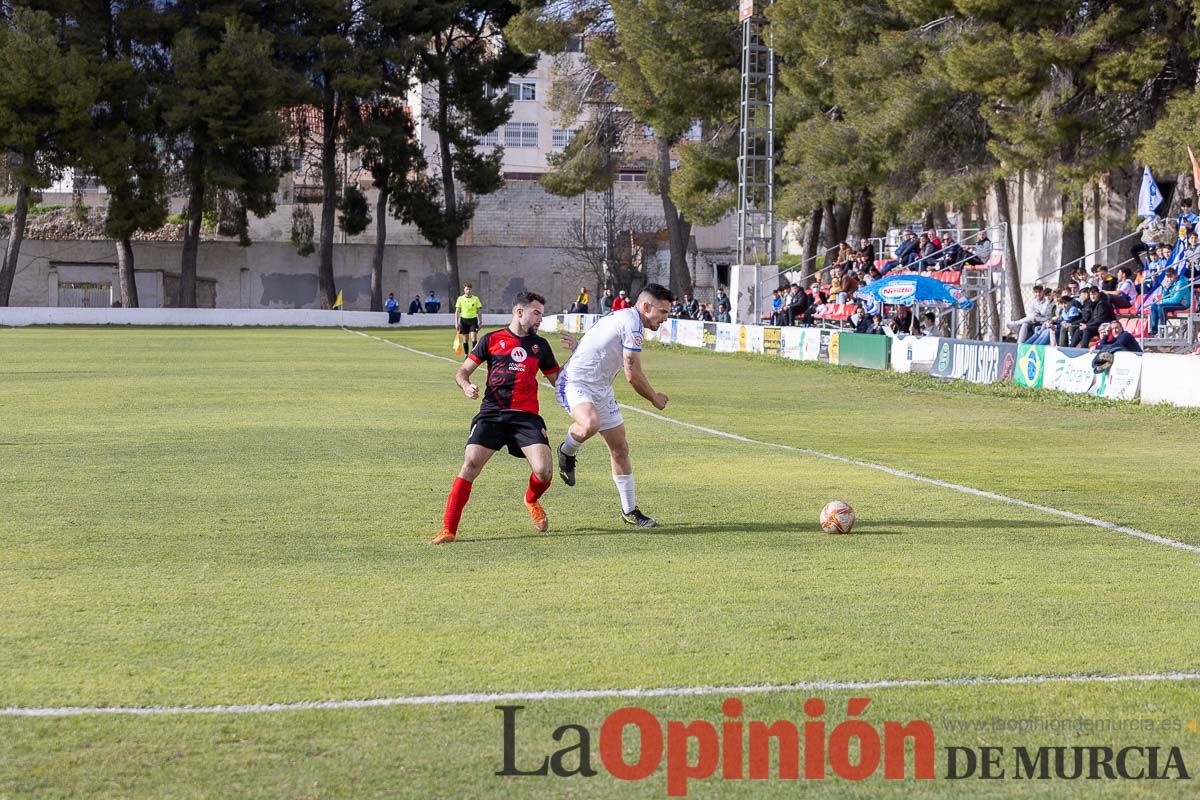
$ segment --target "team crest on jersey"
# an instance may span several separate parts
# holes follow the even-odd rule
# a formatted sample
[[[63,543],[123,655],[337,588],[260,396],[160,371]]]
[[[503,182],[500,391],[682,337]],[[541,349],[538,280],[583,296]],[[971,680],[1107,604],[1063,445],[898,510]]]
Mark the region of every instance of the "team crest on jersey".
[[[510,354],[512,361],[518,364],[522,363],[529,357],[523,347],[518,346],[513,349]]]
[[[539,345],[535,343],[531,346],[530,350],[533,355],[538,355],[539,351]]]
[[[640,334],[634,334],[633,339],[634,342],[637,347],[641,347],[643,344],[643,336]]]

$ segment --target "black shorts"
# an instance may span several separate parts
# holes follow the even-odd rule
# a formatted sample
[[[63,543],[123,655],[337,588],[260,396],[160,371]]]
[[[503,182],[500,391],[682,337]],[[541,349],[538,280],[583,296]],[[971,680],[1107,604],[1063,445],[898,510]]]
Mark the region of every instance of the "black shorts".
[[[511,455],[523,458],[522,447],[539,444],[550,446],[545,423],[540,415],[528,412],[510,410],[506,411],[480,413],[474,417],[467,444],[479,445],[492,450],[499,450],[507,447]]]
[[[478,332],[480,328],[479,317],[469,319],[465,318],[460,318],[458,324],[458,332],[461,334],[468,334],[474,332]]]

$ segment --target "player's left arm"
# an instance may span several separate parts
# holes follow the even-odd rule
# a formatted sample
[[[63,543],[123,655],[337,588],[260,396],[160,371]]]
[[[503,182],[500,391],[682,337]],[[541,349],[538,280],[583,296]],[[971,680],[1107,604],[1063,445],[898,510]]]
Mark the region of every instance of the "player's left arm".
[[[623,353],[623,364],[625,377],[633,389],[641,396],[646,399],[656,408],[660,410],[664,410],[668,402],[667,395],[654,390],[644,372],[641,365],[640,356],[640,351],[627,349]]]

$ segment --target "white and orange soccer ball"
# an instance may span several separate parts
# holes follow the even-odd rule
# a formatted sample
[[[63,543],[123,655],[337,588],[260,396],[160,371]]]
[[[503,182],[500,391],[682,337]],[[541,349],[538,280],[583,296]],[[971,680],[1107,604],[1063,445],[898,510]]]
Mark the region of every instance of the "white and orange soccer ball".
[[[826,504],[821,511],[820,518],[820,526],[827,534],[850,534],[856,522],[856,513],[850,505],[842,501],[834,500]]]

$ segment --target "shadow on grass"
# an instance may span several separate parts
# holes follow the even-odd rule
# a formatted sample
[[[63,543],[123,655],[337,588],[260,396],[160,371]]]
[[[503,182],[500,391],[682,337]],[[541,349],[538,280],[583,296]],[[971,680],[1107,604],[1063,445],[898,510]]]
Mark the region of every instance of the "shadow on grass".
[[[729,533],[753,535],[800,534],[820,534],[824,532],[815,524],[788,524],[722,523],[687,525],[676,525],[668,523],[657,528],[649,529],[631,527],[588,527],[559,532],[535,533],[459,538],[457,543],[482,543],[534,539],[606,536],[628,536],[651,537],[702,535]],[[906,519],[898,520],[877,520],[873,519],[859,524],[851,536],[897,536],[906,535],[905,531],[893,529],[964,529],[979,528],[990,529],[1055,528],[1079,527],[1076,523],[1051,521],[1041,522],[1007,519],[921,520]]]

